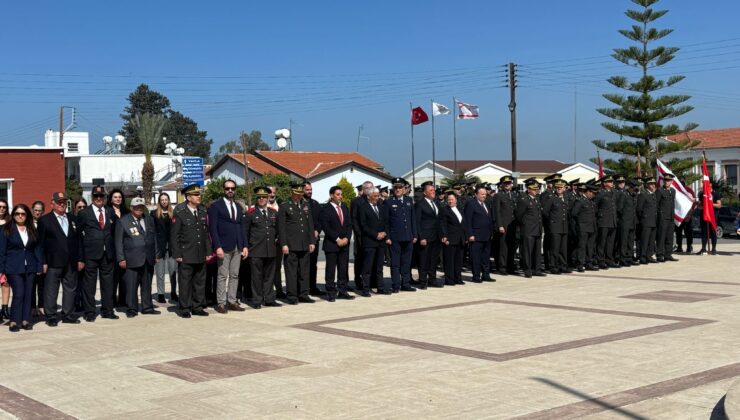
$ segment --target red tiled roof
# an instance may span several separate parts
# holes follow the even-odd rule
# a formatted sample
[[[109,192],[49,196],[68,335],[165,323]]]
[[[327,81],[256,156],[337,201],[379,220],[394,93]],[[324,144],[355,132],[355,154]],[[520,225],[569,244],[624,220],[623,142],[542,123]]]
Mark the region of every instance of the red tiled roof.
[[[702,141],[696,148],[717,148],[740,147],[740,128],[725,128],[727,129],[703,130],[699,130],[668,137],[666,138],[671,141],[684,140],[688,139]]]
[[[307,179],[348,164],[353,163],[366,167],[372,170],[382,171],[383,167],[380,163],[374,161],[356,152],[315,152],[293,151],[256,151],[258,157],[269,163]]]
[[[252,154],[247,154],[247,162],[250,170],[261,175],[268,173],[272,173],[281,174],[285,172],[279,168],[260,158]],[[210,175],[214,170],[222,165],[226,157],[233,159],[243,166],[244,159],[244,153],[233,153],[227,155],[214,165],[207,170],[206,174]]]
[[[555,160],[517,160],[517,170],[522,173],[554,173],[560,171],[573,165],[573,163],[565,163]],[[511,160],[457,160],[457,169],[466,172],[490,163],[505,169],[511,171]],[[455,162],[452,160],[437,160],[438,164],[451,169],[455,168]]]

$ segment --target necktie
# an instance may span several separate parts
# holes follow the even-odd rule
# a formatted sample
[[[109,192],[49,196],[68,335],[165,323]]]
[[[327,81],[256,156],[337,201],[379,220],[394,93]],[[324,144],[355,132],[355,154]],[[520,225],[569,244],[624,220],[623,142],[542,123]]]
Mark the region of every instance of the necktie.
[[[138,219],[137,222],[141,230],[145,233],[146,231],[144,223],[142,223],[142,219]]]
[[[99,213],[98,220],[99,226],[101,230],[104,229],[105,223],[104,219],[103,212],[102,208],[99,208]]]
[[[60,219],[61,226],[64,232],[65,236],[68,236],[68,227],[67,220],[65,216],[61,216]]]
[[[235,210],[233,202],[230,202],[230,206],[231,216],[232,221],[235,221],[236,219]]]
[[[376,215],[376,217],[379,217],[379,213],[376,205],[374,203],[372,206],[373,210]]]
[[[438,215],[438,211],[436,206],[434,202],[433,201],[429,201],[429,202],[432,207],[435,214],[436,215]]]
[[[486,206],[483,202],[479,202],[484,209],[484,210],[486,213],[487,214],[488,214],[488,210]]]
[[[263,217],[267,218],[267,213],[266,209],[262,209],[262,213]]]
[[[193,212],[195,218],[197,219],[198,217],[198,212],[197,207]]]
[[[336,208],[340,223],[340,225],[343,225],[343,213],[340,206],[336,206]]]

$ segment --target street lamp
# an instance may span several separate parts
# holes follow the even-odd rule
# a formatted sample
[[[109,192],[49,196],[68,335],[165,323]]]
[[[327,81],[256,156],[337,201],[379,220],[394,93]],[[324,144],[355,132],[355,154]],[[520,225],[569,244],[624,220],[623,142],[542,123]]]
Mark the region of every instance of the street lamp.
[[[170,157],[172,161],[175,166],[175,180],[180,175],[181,163],[181,158],[185,151],[183,147],[178,147],[176,143],[172,142],[166,143],[166,137],[163,137],[163,141],[165,142],[165,148],[164,152]]]

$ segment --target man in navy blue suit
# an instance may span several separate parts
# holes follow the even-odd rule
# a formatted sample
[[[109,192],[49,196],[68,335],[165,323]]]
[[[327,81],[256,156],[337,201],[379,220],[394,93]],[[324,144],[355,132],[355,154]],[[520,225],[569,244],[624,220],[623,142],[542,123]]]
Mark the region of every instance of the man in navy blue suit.
[[[404,291],[413,292],[417,290],[410,285],[411,275],[411,262],[413,247],[417,240],[416,218],[414,213],[413,200],[405,196],[406,190],[406,181],[401,178],[393,178],[393,197],[383,202],[387,235],[386,244],[391,247],[391,272],[393,293]]]
[[[484,186],[480,185],[476,187],[474,199],[473,198],[466,203],[464,210],[465,231],[470,243],[470,257],[472,268],[473,282],[480,283],[483,281],[495,281],[490,275],[490,241],[492,236],[495,219],[495,215],[486,201],[487,197],[487,191]]]
[[[342,190],[338,185],[330,188],[330,201],[320,209],[320,222],[325,234],[323,249],[326,257],[325,280],[328,301],[333,302],[336,298],[351,300],[355,298],[347,293],[347,287],[349,280],[348,266],[349,262],[349,245],[352,234],[351,216],[348,208],[342,202]],[[335,270],[338,281],[335,286]]]
[[[212,203],[208,210],[208,221],[212,245],[216,252],[218,266],[217,289],[217,302],[216,311],[220,313],[226,313],[230,310],[239,311],[245,311],[238,303],[237,296],[240,264],[241,260],[247,258],[248,254],[245,235],[245,231],[241,226],[243,210],[234,200],[236,189],[236,182],[230,179],[223,182],[224,197]]]

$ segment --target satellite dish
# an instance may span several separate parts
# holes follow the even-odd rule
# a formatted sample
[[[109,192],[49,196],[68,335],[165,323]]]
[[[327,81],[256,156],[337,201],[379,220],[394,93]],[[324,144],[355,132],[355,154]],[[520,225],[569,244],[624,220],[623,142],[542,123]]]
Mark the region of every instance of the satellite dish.
[[[279,130],[276,130],[274,134],[276,139],[282,137],[282,129],[277,129]]]
[[[290,138],[291,134],[290,130],[288,129],[280,129],[282,137],[286,139]]]
[[[120,143],[124,143],[125,145],[125,137],[121,135],[116,135],[115,138],[116,141]]]
[[[180,147],[176,149],[177,154],[181,154],[180,155],[184,154],[185,151],[184,148]]]
[[[104,136],[102,140],[103,140],[104,144],[111,144],[113,140],[114,139],[110,136]]]
[[[287,147],[287,140],[284,138],[279,138],[277,141],[277,146],[281,149],[283,149]]]

